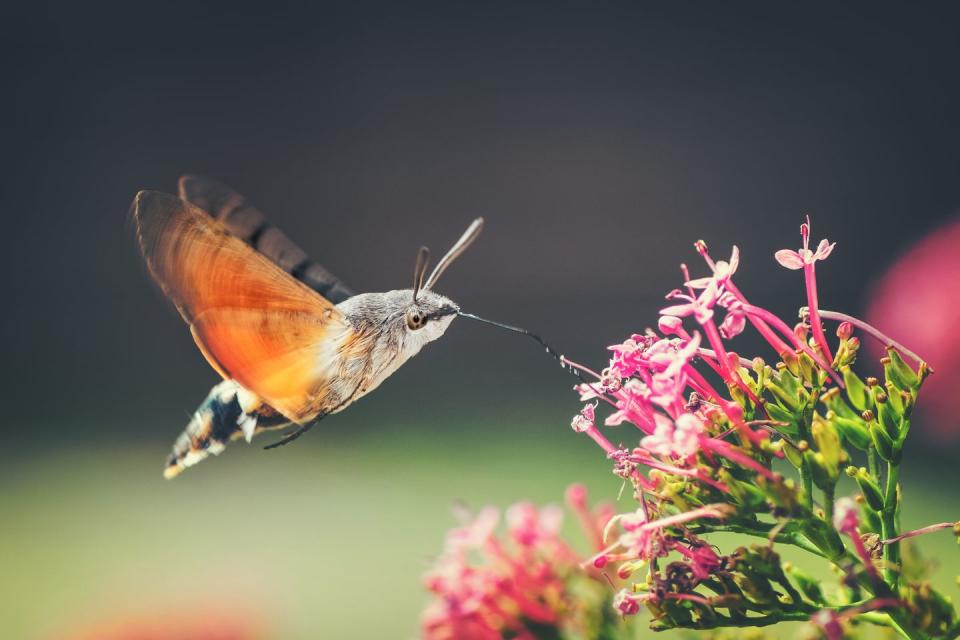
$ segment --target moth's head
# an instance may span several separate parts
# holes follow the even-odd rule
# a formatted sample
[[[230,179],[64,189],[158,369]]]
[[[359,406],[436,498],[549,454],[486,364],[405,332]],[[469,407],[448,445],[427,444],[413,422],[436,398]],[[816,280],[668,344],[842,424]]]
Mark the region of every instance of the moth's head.
[[[442,336],[460,310],[456,303],[433,290],[438,279],[450,264],[475,240],[483,227],[483,218],[477,218],[438,263],[429,276],[426,275],[429,262],[429,250],[422,246],[417,255],[412,288],[378,293],[359,294],[348,299],[338,305],[352,325],[377,333],[378,340],[384,344],[398,344],[402,346],[401,353],[409,357],[418,351],[421,346]]]
[[[435,340],[441,336],[459,311],[459,306],[449,299],[433,291],[436,282],[449,265],[476,239],[483,227],[483,218],[476,218],[461,237],[441,259],[430,274],[426,276],[429,260],[429,251],[425,246],[419,249],[415,266],[413,288],[409,291],[410,297],[403,317],[407,335],[412,341],[424,343]]]
[[[459,311],[459,306],[451,300],[439,294],[429,290],[421,290],[415,300],[406,305],[403,315],[403,324],[407,337],[413,340],[424,342],[432,341],[442,336],[445,331]],[[404,294],[411,294],[412,290],[403,290]]]

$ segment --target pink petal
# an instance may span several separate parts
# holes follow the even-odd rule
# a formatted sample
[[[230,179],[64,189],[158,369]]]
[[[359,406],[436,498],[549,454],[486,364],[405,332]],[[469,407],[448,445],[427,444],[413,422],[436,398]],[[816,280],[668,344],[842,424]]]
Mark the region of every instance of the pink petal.
[[[830,255],[834,248],[836,243],[829,243],[827,239],[823,239],[819,244],[815,253],[815,259],[820,260],[824,260]]]
[[[731,257],[729,263],[729,270],[728,277],[733,275],[736,271],[739,265],[739,256],[740,256],[738,247],[735,244],[732,249]]]
[[[804,262],[799,253],[791,250],[784,249],[776,252],[775,254],[775,258],[780,265],[786,268],[793,270],[803,269]]]
[[[702,278],[694,279],[687,282],[684,284],[694,289],[703,289],[707,287],[713,281],[713,277],[704,277]]]
[[[721,335],[724,339],[731,339],[743,332],[745,328],[746,318],[744,313],[739,312],[729,311],[719,328]]]
[[[660,310],[659,314],[680,317],[685,317],[691,315],[694,311],[694,305],[690,304],[685,304],[681,305],[674,305]]]

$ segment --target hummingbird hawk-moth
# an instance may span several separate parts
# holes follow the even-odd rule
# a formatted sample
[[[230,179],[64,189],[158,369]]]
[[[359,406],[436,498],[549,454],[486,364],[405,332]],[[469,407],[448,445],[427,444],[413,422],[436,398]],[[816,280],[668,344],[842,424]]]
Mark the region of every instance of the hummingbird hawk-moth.
[[[291,431],[267,449],[296,439],[324,416],[341,411],[374,389],[428,343],[442,336],[454,317],[462,314],[457,304],[432,290],[441,274],[476,238],[484,225],[478,217],[428,275],[429,251],[422,246],[417,254],[413,288],[377,293],[356,294],[309,257],[247,200],[221,183],[186,175],[179,180],[179,197],[154,191],[140,191],[131,205],[138,242],[151,275],[184,318],[200,351],[224,381],[214,386],[175,442],[163,474],[169,479],[212,454],[219,454],[230,441],[243,437],[248,441],[264,430],[292,427]]]

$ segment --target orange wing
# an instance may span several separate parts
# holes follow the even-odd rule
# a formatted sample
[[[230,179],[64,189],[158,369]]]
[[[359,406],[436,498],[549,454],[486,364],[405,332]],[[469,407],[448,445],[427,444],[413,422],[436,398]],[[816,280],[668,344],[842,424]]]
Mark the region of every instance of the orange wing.
[[[256,394],[290,420],[306,423],[324,409],[324,392],[337,368],[337,344],[352,331],[337,308],[241,241],[199,209],[175,197],[163,193],[144,191],[137,195],[132,206],[140,244],[150,272],[190,326],[194,339],[208,361],[224,378],[233,379]]]

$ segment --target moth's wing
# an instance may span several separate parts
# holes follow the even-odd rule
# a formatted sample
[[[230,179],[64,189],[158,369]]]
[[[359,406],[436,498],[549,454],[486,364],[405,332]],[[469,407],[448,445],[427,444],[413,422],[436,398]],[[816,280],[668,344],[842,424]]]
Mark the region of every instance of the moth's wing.
[[[340,311],[333,304],[293,278],[196,207],[172,195],[145,191],[137,195],[132,206],[140,245],[152,275],[183,316],[204,356],[224,378],[235,380],[292,421],[306,422],[325,409],[326,393],[337,371],[336,347],[352,333]]]
[[[240,194],[219,182],[198,176],[186,175],[180,178],[178,184],[180,197],[204,210],[225,225],[228,230],[271,260],[285,271],[336,304],[355,294],[335,276],[313,260],[278,228],[270,223],[261,211]]]

